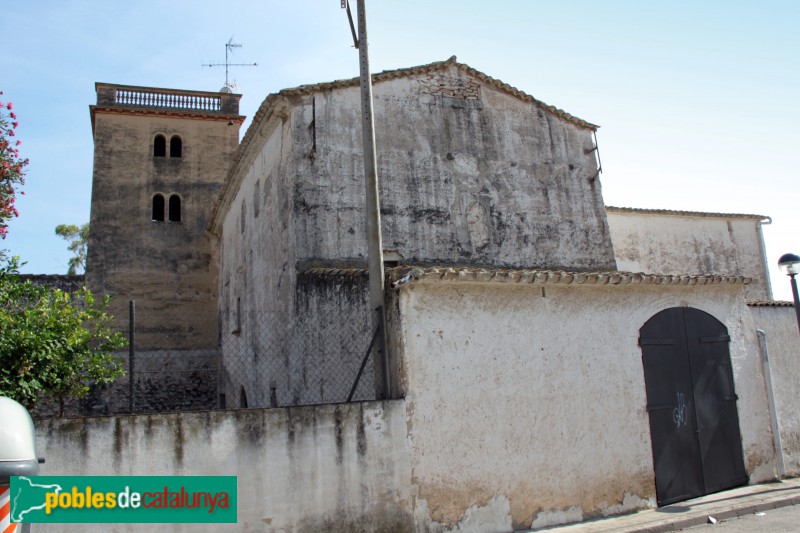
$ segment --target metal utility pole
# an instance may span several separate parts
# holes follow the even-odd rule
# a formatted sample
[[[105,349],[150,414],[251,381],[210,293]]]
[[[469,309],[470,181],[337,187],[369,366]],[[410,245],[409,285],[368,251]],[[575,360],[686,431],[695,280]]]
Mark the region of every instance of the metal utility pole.
[[[364,158],[366,201],[370,306],[373,331],[380,329],[379,338],[379,351],[374,359],[376,395],[378,399],[386,399],[390,397],[390,383],[388,345],[385,323],[384,284],[384,268],[381,229],[379,189],[377,168],[371,76],[369,66],[365,0],[357,0],[358,37],[353,37],[359,52],[362,119],[362,130]],[[342,7],[346,9],[353,30],[352,18],[347,0],[342,0]]]

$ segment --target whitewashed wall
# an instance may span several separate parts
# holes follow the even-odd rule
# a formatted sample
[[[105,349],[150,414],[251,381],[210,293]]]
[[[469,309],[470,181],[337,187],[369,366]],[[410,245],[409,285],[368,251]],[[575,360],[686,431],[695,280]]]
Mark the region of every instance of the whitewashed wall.
[[[280,409],[260,409],[172,414],[41,420],[36,422],[38,452],[47,458],[40,475],[221,475],[238,477],[238,524],[169,524],[163,530],[179,532],[223,531],[240,532],[337,531],[409,531],[413,529],[404,401],[395,401]],[[60,532],[151,532],[153,524],[36,524],[33,530]]]
[[[777,473],[764,380],[757,343],[756,322],[768,330],[790,474],[798,472],[797,419],[793,414],[797,354],[790,331],[777,330],[790,308],[762,310],[746,308],[740,285],[691,286],[511,284],[420,280],[400,289],[392,306],[392,339],[400,364],[405,400],[344,405],[37,421],[41,449],[48,459],[42,474],[129,475],[140,474],[239,475],[240,523],[230,531],[503,531],[575,521],[655,506],[655,487],[646,394],[638,339],[640,327],[653,315],[671,306],[691,306],[712,314],[728,327],[746,470],[751,484],[776,478]],[[77,526],[56,531],[145,531],[134,526]],[[174,531],[206,531],[202,526],[175,526]]]
[[[732,216],[698,213],[693,214],[685,213],[653,212],[646,210],[608,208],[607,217],[618,268],[622,271],[673,274],[706,274],[711,273],[752,277],[754,282],[745,287],[745,296],[750,299],[769,299],[768,276],[757,228],[757,223],[764,218],[757,216]]]
[[[771,377],[781,434],[781,439],[787,476],[800,476],[800,412],[798,412],[798,403],[800,399],[800,337],[794,307],[752,306],[749,309],[758,328],[765,332],[766,345],[771,366]]]
[[[445,529],[468,528],[477,531],[498,531],[568,522],[655,505],[654,473],[646,395],[638,336],[640,327],[657,312],[673,306],[690,306],[708,312],[727,325],[732,340],[730,348],[736,383],[745,463],[751,483],[774,478],[776,474],[768,411],[753,322],[744,304],[740,286],[707,286],[703,287],[515,285],[445,282],[412,283],[399,294],[404,387],[408,406],[408,426],[417,523]]]

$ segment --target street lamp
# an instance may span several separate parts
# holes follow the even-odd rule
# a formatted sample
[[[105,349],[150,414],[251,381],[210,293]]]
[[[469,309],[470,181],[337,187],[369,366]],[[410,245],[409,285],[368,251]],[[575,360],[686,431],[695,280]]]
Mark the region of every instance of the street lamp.
[[[800,256],[792,253],[787,253],[780,257],[778,263],[780,270],[791,278],[791,285],[793,294],[794,306],[797,318],[799,331],[800,329],[800,298],[798,295],[798,289],[795,277],[800,271]]]

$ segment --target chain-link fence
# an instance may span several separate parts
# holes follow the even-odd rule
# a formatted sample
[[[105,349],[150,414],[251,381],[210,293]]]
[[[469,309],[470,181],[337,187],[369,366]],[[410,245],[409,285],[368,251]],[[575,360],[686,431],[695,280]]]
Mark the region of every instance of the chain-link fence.
[[[128,317],[117,317],[118,327],[131,342],[130,350],[117,355],[127,374],[111,385],[92,388],[88,397],[68,404],[67,414],[84,414],[140,413],[246,407],[272,407],[316,404],[375,399],[373,352],[378,349],[369,350],[373,336],[367,309],[357,305],[331,312],[311,308],[293,312],[228,309],[218,312],[197,307],[177,306],[170,308],[148,306],[148,302],[137,302],[128,307]]]
[[[64,415],[85,415],[203,410],[222,408],[291,406],[376,399],[374,362],[382,339],[372,328],[364,276],[347,276],[332,283],[323,276],[301,276],[294,297],[288,297],[290,308],[261,300],[258,309],[243,308],[238,297],[234,307],[217,311],[215,302],[172,301],[166,300],[129,302],[118,296],[112,303],[116,329],[130,340],[129,350],[116,354],[127,374],[108,386],[90,386],[88,397],[67,400]],[[37,410],[37,416],[58,416],[59,406],[45,401]]]
[[[353,389],[352,400],[375,399],[373,356],[368,350],[371,337],[368,313],[343,313],[324,315],[307,314],[301,315],[278,311],[244,311],[237,309],[222,311],[220,393],[228,407],[280,406],[346,402]],[[356,379],[363,364],[363,371],[356,385]]]

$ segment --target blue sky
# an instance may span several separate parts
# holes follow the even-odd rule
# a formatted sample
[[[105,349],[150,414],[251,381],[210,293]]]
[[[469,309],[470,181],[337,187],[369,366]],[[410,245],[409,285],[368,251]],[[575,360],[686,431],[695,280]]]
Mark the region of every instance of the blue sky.
[[[543,0],[488,2],[465,0],[367,2],[372,71],[406,67],[458,56],[459,61],[511,84],[545,102],[602,127],[597,134],[605,174],[601,177],[606,204],[618,206],[765,214],[775,221],[764,230],[770,267],[784,251],[800,252],[798,212],[798,137],[795,126],[800,123],[800,1],[569,1]],[[258,62],[258,67],[231,70],[242,93],[241,112],[250,118],[266,95],[286,87],[357,76],[358,59],[340,0],[185,1],[11,0],[4,3],[0,29],[4,35],[0,87],[19,115],[23,155],[31,159],[24,196],[17,203],[22,216],[11,223],[10,235],[0,246],[27,260],[26,273],[64,273],[69,256],[65,242],[54,235],[55,225],[89,221],[93,148],[88,108],[95,101],[94,82],[216,91],[224,84],[224,69],[202,68],[200,64],[224,60],[224,43],[231,37],[243,45],[232,58],[236,62]],[[791,299],[788,280],[774,269],[772,276],[775,298]]]

